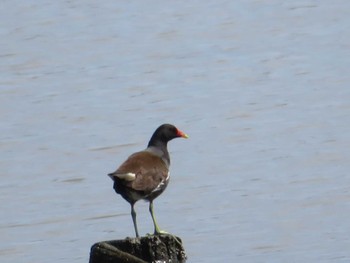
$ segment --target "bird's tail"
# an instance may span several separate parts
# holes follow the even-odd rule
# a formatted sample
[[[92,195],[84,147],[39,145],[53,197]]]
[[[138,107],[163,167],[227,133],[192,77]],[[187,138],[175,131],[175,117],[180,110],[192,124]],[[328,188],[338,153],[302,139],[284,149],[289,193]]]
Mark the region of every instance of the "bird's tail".
[[[108,175],[114,182],[114,173],[109,173]]]

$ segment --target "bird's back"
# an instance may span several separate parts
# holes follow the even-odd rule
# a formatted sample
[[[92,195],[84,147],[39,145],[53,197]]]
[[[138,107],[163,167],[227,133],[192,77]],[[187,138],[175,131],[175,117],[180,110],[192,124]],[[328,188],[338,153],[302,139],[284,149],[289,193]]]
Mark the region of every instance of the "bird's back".
[[[168,183],[169,175],[168,167],[160,157],[148,151],[143,151],[132,154],[114,173],[108,174],[114,181],[114,187],[115,191],[123,196],[128,202],[135,202],[140,199],[146,199],[148,200],[153,199],[159,195],[164,190]]]

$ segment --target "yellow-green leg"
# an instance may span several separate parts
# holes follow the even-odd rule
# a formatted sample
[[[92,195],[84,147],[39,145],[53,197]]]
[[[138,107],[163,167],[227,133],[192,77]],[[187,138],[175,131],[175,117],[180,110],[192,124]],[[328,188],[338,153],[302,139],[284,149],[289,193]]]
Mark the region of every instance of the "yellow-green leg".
[[[160,230],[160,229],[156,221],[156,219],[154,215],[153,206],[153,201],[150,201],[149,210],[151,214],[152,219],[153,221],[155,230],[154,233],[156,235],[164,234],[172,236],[176,241],[178,244],[182,245],[182,243],[177,237],[173,235],[168,233],[168,232]]]
[[[156,219],[154,215],[153,206],[153,201],[150,201],[149,208],[150,213],[154,224],[154,230],[155,228],[154,234],[166,234],[166,232],[161,230],[160,229],[157,223]]]

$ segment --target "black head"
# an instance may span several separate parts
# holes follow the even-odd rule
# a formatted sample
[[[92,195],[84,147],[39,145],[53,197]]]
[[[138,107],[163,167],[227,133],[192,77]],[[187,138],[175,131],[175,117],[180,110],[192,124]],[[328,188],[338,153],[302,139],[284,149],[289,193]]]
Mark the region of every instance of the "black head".
[[[153,134],[149,142],[148,146],[155,146],[166,145],[168,141],[172,140],[172,139],[180,137],[184,138],[188,138],[188,136],[183,132],[178,129],[173,125],[169,124],[164,124],[160,126],[159,126]]]

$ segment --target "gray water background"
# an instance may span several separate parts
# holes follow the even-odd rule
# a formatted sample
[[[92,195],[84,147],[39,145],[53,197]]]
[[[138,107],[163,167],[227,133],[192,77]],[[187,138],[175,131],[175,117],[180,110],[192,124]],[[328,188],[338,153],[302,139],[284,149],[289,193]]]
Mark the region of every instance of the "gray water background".
[[[0,178],[0,261],[8,263],[29,262],[88,262],[90,245],[101,240],[121,239],[134,234],[128,203],[114,193],[111,180],[107,176],[131,153],[144,148],[155,128],[165,122],[174,123],[191,137],[187,140],[177,139],[168,144],[172,159],[171,180],[168,188],[155,202],[155,211],[161,228],[182,237],[190,262],[350,262],[350,62],[350,0],[327,1],[298,0],[294,1],[263,0],[259,1],[56,1],[5,1],[1,3],[0,48]],[[147,203],[139,202],[136,207],[141,235],[153,231]]]

